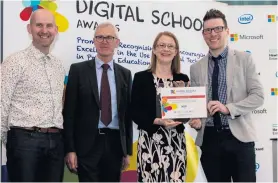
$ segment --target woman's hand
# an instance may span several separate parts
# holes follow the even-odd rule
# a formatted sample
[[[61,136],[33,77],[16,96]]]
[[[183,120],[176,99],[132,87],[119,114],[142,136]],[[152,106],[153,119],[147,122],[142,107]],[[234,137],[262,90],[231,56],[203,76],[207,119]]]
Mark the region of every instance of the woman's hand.
[[[156,118],[154,122],[154,124],[160,125],[163,126],[168,129],[173,128],[183,123],[179,121],[175,121],[170,119],[166,119]]]

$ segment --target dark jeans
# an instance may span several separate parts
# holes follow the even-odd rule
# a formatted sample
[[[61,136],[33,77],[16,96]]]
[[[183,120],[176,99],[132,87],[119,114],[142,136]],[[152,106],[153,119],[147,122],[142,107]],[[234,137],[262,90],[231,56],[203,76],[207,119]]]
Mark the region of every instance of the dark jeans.
[[[205,130],[203,143],[201,147],[202,152],[201,161],[208,182],[231,182],[233,179],[233,182],[256,182],[255,161],[255,153],[254,142],[250,142],[246,143],[240,141],[233,136],[230,130],[226,130],[222,132],[218,132],[212,127],[206,127]]]
[[[8,131],[7,147],[7,165],[9,177],[9,180],[13,182],[63,182],[64,162],[64,151],[62,135],[61,133],[46,133],[24,130],[26,129],[14,129],[14,128]]]

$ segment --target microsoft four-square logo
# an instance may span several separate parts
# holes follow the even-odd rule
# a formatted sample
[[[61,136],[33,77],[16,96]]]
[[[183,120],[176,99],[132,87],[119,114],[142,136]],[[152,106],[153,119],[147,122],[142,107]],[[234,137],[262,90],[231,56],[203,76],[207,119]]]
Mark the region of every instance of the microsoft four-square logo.
[[[276,22],[276,16],[274,15],[268,15],[268,22]]]
[[[278,88],[271,88],[271,96],[277,96],[278,94]]]
[[[230,40],[233,41],[238,41],[238,34],[230,34]]]

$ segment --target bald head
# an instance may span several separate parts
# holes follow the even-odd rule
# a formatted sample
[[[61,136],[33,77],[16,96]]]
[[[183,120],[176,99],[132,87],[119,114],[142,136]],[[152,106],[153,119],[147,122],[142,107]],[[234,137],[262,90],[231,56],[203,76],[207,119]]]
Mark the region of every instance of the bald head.
[[[53,14],[49,11],[44,9],[39,9],[34,12],[33,13],[30,19],[30,22],[27,27],[28,31],[32,36],[33,40],[33,45],[37,48],[42,52],[44,53],[48,53],[49,51],[50,46],[52,43],[58,31],[58,29],[55,22],[55,18]]]
[[[47,19],[50,21],[52,21],[52,22],[56,27],[56,24],[54,16],[49,10],[43,9],[39,9],[35,11],[34,11],[31,16],[30,20],[30,24],[33,24],[37,22],[37,20],[42,18]]]

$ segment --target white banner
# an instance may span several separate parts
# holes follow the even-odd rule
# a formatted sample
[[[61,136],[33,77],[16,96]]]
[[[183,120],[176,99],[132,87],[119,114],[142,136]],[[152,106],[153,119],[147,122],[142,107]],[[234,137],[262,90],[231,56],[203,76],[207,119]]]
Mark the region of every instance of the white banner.
[[[180,43],[181,64],[182,72],[189,76],[189,67],[205,55],[208,50],[202,36],[202,20],[207,10],[213,8],[218,9],[227,15],[230,32],[238,36],[238,41],[230,41],[229,45],[237,49],[251,52],[255,61],[265,87],[266,100],[264,106],[254,112],[254,122],[258,125],[259,141],[256,145],[258,168],[258,181],[272,181],[271,146],[269,139],[274,131],[274,126],[277,122],[276,117],[277,110],[276,103],[278,91],[275,95],[277,72],[277,48],[276,37],[277,28],[276,17],[276,6],[258,7],[250,6],[234,7],[221,3],[206,1],[102,1],[54,1],[50,2],[36,1],[4,1],[4,34],[3,54],[5,58],[11,54],[27,47],[32,42],[26,28],[29,18],[28,9],[47,8],[55,11],[55,15],[60,31],[53,48],[52,53],[64,61],[64,65],[67,71],[72,63],[79,62],[92,58],[96,54],[92,38],[97,25],[105,21],[110,21],[118,27],[121,43],[114,60],[134,73],[145,69],[150,65],[151,48],[155,37],[160,31],[171,31],[176,35]],[[196,132],[187,127],[186,131],[188,154],[188,160],[186,181],[205,181],[199,161],[200,151],[194,144]],[[136,181],[136,152],[138,133],[134,124],[134,154],[128,171],[124,172],[123,181]],[[270,16],[270,23],[266,15],[271,15],[275,15],[275,20]],[[271,87],[275,92],[271,97]]]
[[[273,173],[272,166],[273,161],[272,158],[272,141],[270,140],[273,136],[277,138],[277,100],[278,92],[274,92],[277,90],[277,23],[276,15],[277,16],[277,6],[229,6],[228,25],[230,28],[230,41],[229,45],[233,48],[243,51],[250,52],[256,64],[257,71],[264,87],[265,101],[263,106],[252,112],[254,123],[256,123],[257,132],[258,136],[258,140],[255,145],[256,149],[256,159],[257,181],[271,182]]]

